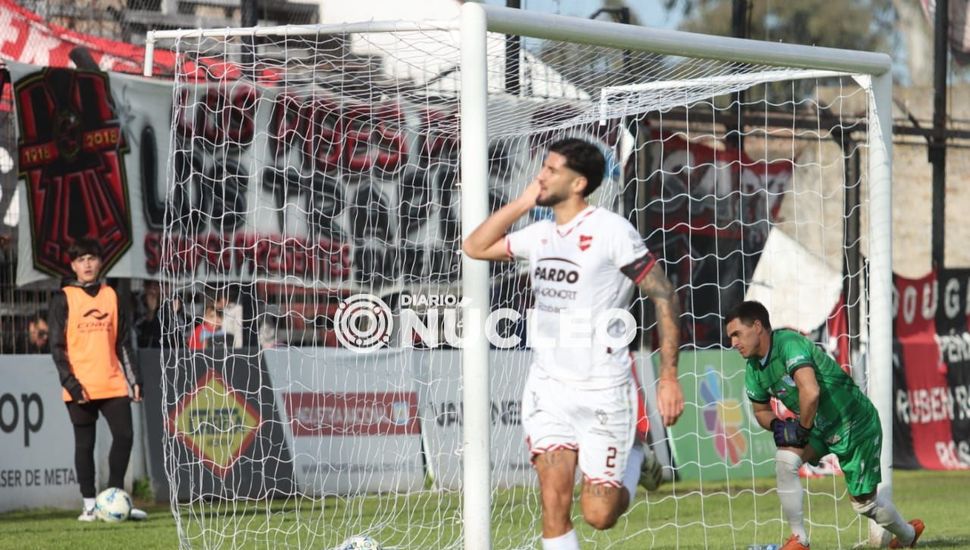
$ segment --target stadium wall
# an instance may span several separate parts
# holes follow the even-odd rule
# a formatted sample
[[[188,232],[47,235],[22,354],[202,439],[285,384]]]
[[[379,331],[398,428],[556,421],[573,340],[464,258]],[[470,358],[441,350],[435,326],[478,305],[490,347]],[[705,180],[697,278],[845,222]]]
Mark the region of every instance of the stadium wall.
[[[0,379],[4,380],[0,394],[0,512],[24,508],[51,507],[80,507],[80,495],[74,468],[74,437],[67,411],[62,398],[58,376],[51,355],[2,355],[0,359]],[[125,485],[130,492],[132,478],[144,476],[144,455],[141,451],[146,438],[139,407],[135,407],[133,419],[135,426],[135,443]],[[102,488],[107,481],[107,458],[111,440],[107,422],[102,419],[98,421],[96,447],[96,485]]]
[[[263,498],[303,492],[309,494],[420,490],[428,477],[437,489],[460,490],[461,401],[457,355],[455,350],[385,351],[367,356],[335,348],[287,348],[232,356],[186,355],[163,376],[159,349],[139,351],[146,389],[146,400],[136,411],[136,449],[146,448],[146,454],[134,453],[126,485],[147,471],[157,501],[169,500],[163,445],[168,439],[172,453],[179,453],[178,500],[189,500],[188,487],[219,498]],[[970,270],[947,270],[940,278],[898,279],[894,385],[894,465],[899,468],[968,469],[970,465],[970,338],[967,328]],[[5,382],[0,394],[0,511],[40,507],[77,507],[79,496],[73,465],[73,437],[51,357],[44,355],[0,355],[0,374]],[[709,411],[739,410],[738,422],[714,419],[708,427],[729,426],[732,432],[695,439],[682,430],[671,433],[674,455],[701,457],[706,480],[746,458],[763,463],[765,432],[745,433],[743,418],[748,408],[738,388],[714,387],[706,374],[711,368],[743,369],[739,361],[721,361],[734,352],[702,351],[681,353],[684,375],[698,383],[697,422],[701,426]],[[521,394],[530,357],[529,351],[491,351],[496,368],[492,386],[493,479],[503,487],[534,483],[521,426]],[[106,481],[108,430],[102,419],[97,447],[99,486]],[[637,356],[640,376],[647,388],[652,387],[647,353]],[[162,383],[180,387],[180,399],[163,404]],[[650,433],[655,443],[669,437],[655,420]],[[413,456],[388,466],[385,456]],[[655,445],[664,463],[668,462],[666,445]],[[651,391],[647,391],[648,410],[654,412]],[[701,443],[712,445],[709,450],[694,448]]]

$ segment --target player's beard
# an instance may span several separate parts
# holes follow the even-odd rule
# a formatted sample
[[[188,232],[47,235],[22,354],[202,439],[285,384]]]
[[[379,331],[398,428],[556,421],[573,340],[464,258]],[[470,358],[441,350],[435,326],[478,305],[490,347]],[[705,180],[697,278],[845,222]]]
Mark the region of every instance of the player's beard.
[[[536,205],[543,207],[553,207],[565,200],[565,197],[561,197],[551,193],[544,196],[540,195],[536,200]]]

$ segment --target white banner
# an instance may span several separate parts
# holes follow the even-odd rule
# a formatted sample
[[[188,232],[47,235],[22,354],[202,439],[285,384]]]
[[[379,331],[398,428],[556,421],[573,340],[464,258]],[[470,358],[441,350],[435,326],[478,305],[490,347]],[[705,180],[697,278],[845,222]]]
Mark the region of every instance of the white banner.
[[[264,355],[286,439],[294,461],[294,475],[301,492],[316,495],[341,495],[371,492],[408,492],[423,489],[424,468],[422,463],[418,401],[408,352],[383,351],[365,354],[333,348],[295,348],[288,350],[267,350]]]
[[[745,300],[755,300],[764,304],[770,314],[772,327],[791,328],[807,334],[824,324],[839,300],[842,290],[841,274],[833,270],[820,258],[814,255],[778,228],[774,228],[770,232],[745,296]]]
[[[241,81],[186,86],[173,91],[173,84],[114,73],[47,68],[10,63],[19,133],[18,168],[21,178],[20,259],[17,284],[68,275],[66,248],[80,236],[98,237],[104,249],[108,277],[156,278],[162,269],[171,280],[280,280],[287,276],[328,288],[366,288],[418,280],[440,283],[457,281],[460,243],[457,104],[414,104],[392,99],[370,104],[307,85],[264,87]],[[489,180],[498,204],[514,198],[538,171],[547,143],[567,133],[600,142],[611,163],[608,178],[615,182],[621,174],[612,151],[621,148],[622,126],[612,121],[604,126],[493,139]],[[497,112],[515,108],[523,128],[532,128],[531,120],[575,116],[568,105],[507,100],[489,107]],[[595,196],[596,202],[613,206],[620,187],[607,180]],[[173,97],[179,97],[180,108],[173,113]]]
[[[463,417],[461,371],[461,350],[435,351],[413,351],[415,372],[420,382],[419,401],[421,406],[422,434],[430,473],[437,487],[447,489],[460,490],[462,482],[462,433]],[[491,443],[492,485],[498,487],[534,485],[537,480],[532,468],[523,430],[521,413],[523,390],[532,356],[531,351],[515,351],[491,350],[490,357],[491,378],[489,392],[491,407]]]

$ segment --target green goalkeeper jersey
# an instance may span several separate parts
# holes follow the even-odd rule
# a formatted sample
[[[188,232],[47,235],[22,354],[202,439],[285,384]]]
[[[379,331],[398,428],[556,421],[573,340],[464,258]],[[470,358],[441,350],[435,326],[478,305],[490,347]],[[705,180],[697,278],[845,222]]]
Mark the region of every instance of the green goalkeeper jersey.
[[[878,417],[873,405],[848,374],[841,369],[834,359],[824,352],[810,340],[794,331],[781,329],[773,332],[769,351],[765,360],[752,358],[747,360],[745,383],[749,399],[754,402],[767,403],[771,397],[778,398],[791,412],[800,413],[799,393],[792,375],[796,369],[807,367],[813,368],[820,388],[819,402],[811,435],[823,441],[828,446],[836,445],[846,439],[854,439],[850,434],[856,435],[873,427],[878,435],[879,424]]]

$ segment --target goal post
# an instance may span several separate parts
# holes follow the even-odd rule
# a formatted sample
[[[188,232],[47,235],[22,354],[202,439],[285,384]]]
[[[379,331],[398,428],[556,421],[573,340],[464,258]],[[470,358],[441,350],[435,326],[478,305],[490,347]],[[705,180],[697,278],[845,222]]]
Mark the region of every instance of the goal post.
[[[463,7],[461,14],[461,85],[463,96],[461,102],[461,137],[462,141],[461,170],[462,231],[465,238],[489,215],[488,164],[488,126],[487,11]],[[468,549],[491,549],[491,500],[489,432],[490,410],[489,397],[484,389],[489,387],[488,343],[484,331],[472,330],[465,334],[466,340],[462,353],[464,385],[465,427],[463,431],[463,462],[464,468],[463,505],[464,547]],[[462,293],[468,300],[461,314],[475,326],[484,326],[484,312],[489,310],[489,274],[487,262],[477,261],[462,255]]]
[[[173,49],[179,61],[175,77],[162,278],[169,290],[217,292],[226,284],[274,289],[274,308],[254,309],[252,325],[282,327],[288,310],[309,337],[277,338],[273,349],[229,353],[275,360],[255,399],[274,394],[280,417],[247,422],[285,432],[293,478],[290,493],[239,497],[267,519],[232,519],[252,511],[234,500],[235,488],[211,478],[207,461],[180,444],[185,434],[168,434],[166,466],[172,486],[192,493],[188,500],[171,500],[183,545],[222,546],[254,543],[330,547],[349,535],[368,534],[395,548],[523,548],[535,546],[541,526],[535,478],[521,467],[520,420],[490,393],[497,383],[511,395],[520,390],[525,350],[500,350],[486,326],[490,311],[508,304],[524,310],[531,299],[528,272],[460,256],[460,244],[501,202],[513,199],[540,167],[547,143],[569,135],[595,140],[608,157],[609,174],[591,201],[628,217],[659,257],[685,303],[683,355],[698,367],[681,375],[690,397],[680,433],[652,427],[653,443],[671,448],[673,489],[641,497],[611,534],[581,533],[585,548],[624,548],[680,540],[679,525],[696,527],[701,544],[777,542],[781,522],[774,493],[754,481],[765,473],[766,458],[754,456],[760,429],[743,411],[748,402],[728,395],[739,386],[736,359],[718,329],[723,313],[747,291],[770,231],[783,229],[813,257],[839,256],[842,245],[829,243],[847,217],[825,205],[849,186],[864,188],[865,319],[857,337],[864,340],[869,392],[883,424],[881,494],[892,491],[892,63],[888,55],[712,36],[543,14],[465,1],[452,19],[151,32],[147,38],[145,74],[150,77],[155,48]],[[352,341],[329,339],[351,298],[373,296],[388,312],[388,351],[353,356]],[[443,321],[422,308],[420,338],[402,332],[403,296],[460,294],[461,344],[427,341]],[[210,408],[231,406],[242,394],[227,374],[217,372],[204,381],[180,375],[162,387],[166,417],[192,399]],[[371,400],[354,411],[387,405],[389,413],[420,416],[398,426],[326,425],[338,399]],[[824,485],[827,509],[807,520],[840,544],[867,529],[836,503],[844,491]],[[643,322],[634,350],[641,370],[651,371],[651,304],[641,296],[631,305]],[[353,431],[407,430],[411,446],[383,447],[349,441]],[[520,40],[520,90],[505,90],[506,35]],[[385,472],[364,459],[383,451],[391,461],[420,469],[425,480],[400,482],[396,465]],[[327,269],[280,261],[273,270],[258,266],[258,255],[298,251]],[[164,354],[166,372],[200,368],[178,343]],[[838,131],[866,136],[857,151],[830,151],[825,144]],[[224,177],[250,183],[230,185],[211,174],[212,156],[239,171]],[[851,182],[841,168],[855,154],[864,155],[865,173]],[[699,448],[714,446],[729,465],[709,479],[714,465]],[[195,195],[219,204],[218,217],[189,203]],[[221,464],[220,475],[230,479],[237,464],[259,470],[258,460]],[[272,516],[274,495],[290,506],[289,520]],[[216,242],[227,248],[226,261],[184,261],[211,256]],[[176,319],[162,319],[167,336],[192,328]],[[223,233],[207,240],[203,227],[210,217]],[[655,508],[671,507],[673,519],[651,520]],[[744,89],[757,92],[743,104],[728,96]],[[514,227],[550,216],[537,208]],[[207,516],[208,507],[230,501],[217,519]],[[648,372],[644,390],[649,404],[656,389]],[[381,313],[355,312],[383,327]],[[247,66],[246,41],[260,46]],[[248,138],[238,138],[240,119],[253,131]],[[747,147],[731,147],[731,135],[747,138]],[[461,434],[457,441],[442,434],[454,424]],[[841,280],[863,273],[836,273]]]

